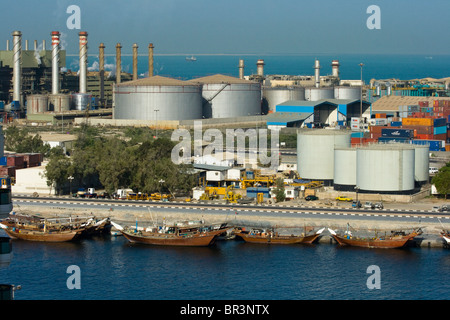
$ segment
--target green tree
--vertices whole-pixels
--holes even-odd
[[[276,183],[276,188],[274,189],[275,199],[276,197],[276,202],[283,202],[285,199],[285,193],[284,182],[282,178],[277,178]]]
[[[51,149],[49,156],[49,161],[44,171],[44,174],[47,179],[47,185],[55,187],[56,192],[59,194],[62,192],[62,187],[68,182],[68,178],[72,173],[72,168],[70,159],[64,154],[64,149],[60,147],[56,147]]]
[[[432,179],[432,184],[434,184],[436,188],[439,193],[445,195],[446,200],[448,196],[449,193],[450,195],[450,162],[447,162],[445,166],[440,169],[439,170]]]
[[[24,128],[19,128],[15,126],[9,126],[5,131],[5,149],[9,151],[20,153],[42,153],[46,158],[48,155],[50,150],[50,146],[48,144],[44,144],[41,137],[37,134],[33,135],[29,134],[28,129]]]

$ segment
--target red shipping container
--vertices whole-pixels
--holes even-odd
[[[24,157],[20,155],[12,154],[8,155],[6,155],[7,159],[7,166],[12,166],[18,168],[16,169],[24,168]]]
[[[16,177],[16,173],[15,175],[16,168],[12,166],[0,166],[0,175],[7,175],[11,177]]]
[[[434,140],[434,135],[432,134],[417,134],[417,137],[416,138],[420,140]]]
[[[443,133],[445,134],[440,134],[434,135],[434,140],[446,140],[447,138],[447,134]]]

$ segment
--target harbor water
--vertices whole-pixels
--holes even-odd
[[[9,265],[0,268],[0,282],[21,285],[22,289],[14,294],[16,300],[236,300],[435,300],[446,299],[450,277],[450,250],[441,248],[372,249],[341,247],[335,244],[289,245],[263,245],[251,244],[236,240],[219,241],[212,247],[163,247],[130,243],[123,237],[112,237],[108,235],[64,243],[44,243],[13,240],[13,255]],[[79,288],[74,288],[69,285],[73,272],[71,266],[79,267]],[[368,285],[373,275],[369,266],[378,266],[378,288]]]

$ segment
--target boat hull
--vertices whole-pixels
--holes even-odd
[[[317,234],[306,236],[269,236],[251,235],[247,233],[238,233],[235,235],[242,239],[246,242],[250,243],[267,244],[294,244],[301,243],[310,244],[314,242],[321,234]]]
[[[74,240],[81,234],[82,230],[76,230],[64,232],[37,232],[33,230],[27,230],[19,229],[18,231],[14,231],[9,229],[4,229],[7,234],[12,238],[23,240],[31,241],[50,242],[65,242],[69,241]]]
[[[139,234],[123,230],[121,231],[124,237],[128,239],[131,242],[141,243],[145,244],[167,246],[208,246],[213,245],[215,241],[217,236],[227,231],[227,229],[221,229],[208,232],[189,235],[185,236],[181,235],[158,233]]]
[[[388,238],[383,240],[381,239],[367,239],[347,238],[342,236],[336,235],[331,236],[341,245],[370,248],[401,248],[405,246],[409,241],[414,239],[417,234],[412,234],[414,235],[410,235],[397,238]]]

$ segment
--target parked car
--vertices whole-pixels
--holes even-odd
[[[353,200],[354,199],[342,196],[338,196],[336,199],[336,200],[341,201],[345,201],[352,202]]]
[[[312,201],[320,199],[316,196],[312,195],[309,195],[305,197],[306,202],[307,201]]]
[[[438,168],[434,167],[430,167],[429,170],[429,174],[434,174],[438,173],[439,169],[438,171]]]
[[[373,202],[367,201],[366,201],[364,205],[364,208],[367,209],[373,209],[375,208],[374,204],[371,203]]]

